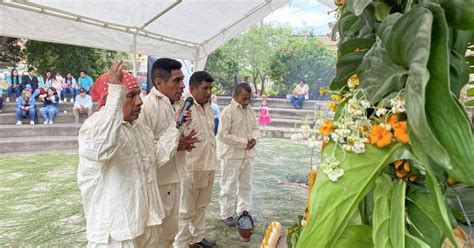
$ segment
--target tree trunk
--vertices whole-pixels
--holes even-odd
[[[264,75],[260,75],[261,81],[261,85],[260,96],[263,96],[265,93],[265,86],[266,76]]]

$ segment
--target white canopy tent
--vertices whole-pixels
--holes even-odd
[[[17,37],[50,42],[59,43],[121,51],[137,54],[158,55],[162,57],[169,57],[192,60],[196,70],[203,69],[209,54],[221,45],[285,4],[289,0],[135,0],[34,0],[22,1],[0,0],[0,36]]]

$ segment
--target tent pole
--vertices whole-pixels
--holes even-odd
[[[136,76],[137,76],[137,36],[135,33],[133,36],[133,49],[132,47],[133,51],[133,75]]]

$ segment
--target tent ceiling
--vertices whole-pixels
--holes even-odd
[[[0,0],[0,35],[16,37],[60,43],[152,55],[166,56],[197,61],[205,60],[208,54],[224,43],[284,5],[289,0],[179,0],[175,1],[165,0],[138,0],[134,1],[124,0],[107,1],[101,0],[38,0],[22,1]]]

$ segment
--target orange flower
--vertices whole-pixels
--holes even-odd
[[[396,128],[397,128],[399,124],[397,115],[391,115],[388,121],[388,123],[391,127],[395,129]]]
[[[409,163],[408,160],[398,160],[394,162],[394,168],[396,169],[395,174],[398,178],[407,180],[411,182],[414,182],[416,179],[416,175],[412,174],[411,172],[411,168]]]
[[[320,95],[320,96],[324,96],[328,91],[328,89],[324,87],[322,87],[319,89]]]
[[[409,137],[407,133],[407,122],[405,121],[400,121],[402,122],[398,122],[396,127],[394,127],[394,132],[396,139],[400,142],[404,143],[408,143],[409,141]]]
[[[329,107],[330,111],[335,112],[337,110],[338,104],[335,102],[329,101],[331,102],[328,102]]]
[[[323,124],[321,126],[319,130],[320,134],[325,136],[329,135],[332,131],[333,120],[332,122],[332,120],[325,120]]]
[[[379,125],[377,125],[371,130],[370,137],[371,144],[375,144],[380,148],[384,147],[390,144],[391,142],[392,137],[392,133],[387,131],[385,128]]]

